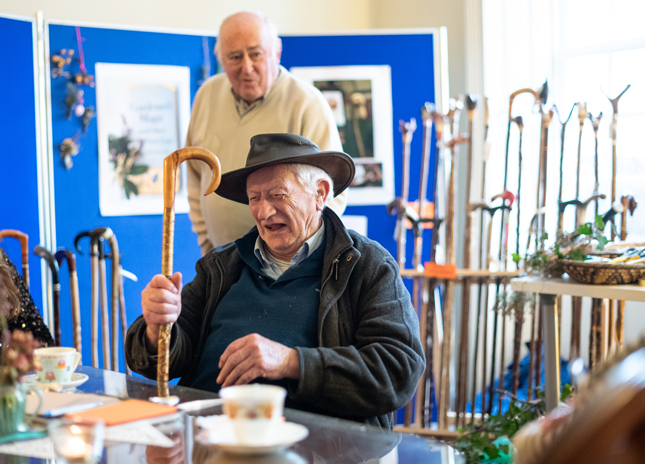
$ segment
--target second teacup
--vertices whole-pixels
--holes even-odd
[[[71,381],[72,375],[81,360],[81,355],[74,348],[62,347],[47,347],[34,350],[35,359],[41,364],[37,371],[38,379],[40,383],[63,383]]]
[[[275,425],[282,420],[286,390],[278,386],[255,384],[222,388],[218,394],[224,399],[223,409],[225,413],[231,420],[238,443],[244,445],[263,445],[270,444],[275,438],[274,433],[276,429]]]

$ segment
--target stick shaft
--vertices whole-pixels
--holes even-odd
[[[74,346],[78,353],[82,353],[81,323],[80,307],[80,303],[77,272],[75,269],[74,271],[70,271],[70,283],[71,303],[72,313],[73,337]]]
[[[101,315],[102,337],[103,359],[103,368],[107,370],[111,370],[110,345],[108,304],[107,289],[106,266],[104,259],[99,259],[99,270],[100,292],[100,311]]]
[[[98,349],[98,323],[99,301],[99,278],[98,253],[95,246],[94,248],[93,246],[91,258],[91,266],[92,282],[91,291],[92,295],[91,306],[91,332],[92,354],[92,367],[99,368]]]
[[[158,392],[158,397],[167,397],[169,394],[168,386],[169,376],[169,352],[170,336],[172,324],[162,324],[159,329],[158,352],[158,370],[157,374]],[[168,279],[172,278],[173,268],[174,219],[174,204],[172,208],[164,207],[163,224],[162,255],[162,274]]]

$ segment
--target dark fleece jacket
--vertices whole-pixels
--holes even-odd
[[[288,396],[296,401],[309,403],[316,412],[391,429],[393,425],[393,412],[402,407],[411,399],[426,365],[419,336],[418,320],[394,259],[381,245],[351,230],[346,230],[339,218],[327,207],[323,213],[326,226],[326,243],[318,317],[318,348],[297,348],[300,361],[300,378],[289,382]],[[210,322],[221,298],[238,279],[244,264],[233,242],[214,249],[196,263],[196,278],[182,289],[182,310],[177,323],[173,325],[170,352],[170,378],[182,377],[179,384],[190,386],[209,334]],[[131,369],[149,378],[156,379],[156,358],[147,353],[144,340],[146,327],[145,320],[140,316],[129,328],[126,339],[126,360]]]

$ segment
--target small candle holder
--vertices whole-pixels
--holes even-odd
[[[105,433],[105,426],[104,422],[100,420],[76,418],[70,417],[51,421],[48,425],[49,436],[52,441],[55,453],[58,458],[69,464],[92,464],[97,462],[102,458]]]

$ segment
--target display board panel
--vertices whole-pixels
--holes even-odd
[[[0,229],[16,229],[29,235],[31,296],[42,315],[42,295],[40,258],[33,256],[31,251],[40,242],[40,229],[38,195],[38,141],[34,65],[35,59],[34,20],[0,17],[0,55],[5,63],[4,72],[0,73],[0,85],[3,90],[0,100],[2,108],[0,112]],[[11,260],[22,274],[20,245],[17,240],[7,238],[0,242],[0,247],[4,248]]]
[[[135,274],[140,280],[135,282],[126,279],[124,283],[128,325],[141,314],[141,292],[154,274],[161,273],[162,215],[118,216],[105,217],[100,215],[99,200],[99,173],[97,127],[95,118],[83,134],[78,117],[67,118],[65,100],[67,96],[67,79],[62,77],[51,78],[52,135],[55,156],[59,158],[60,144],[64,139],[77,136],[80,152],[73,157],[73,166],[68,170],[61,159],[56,161],[54,171],[56,210],[56,234],[58,246],[74,249],[74,239],[79,232],[101,226],[110,227],[118,239],[123,268]],[[190,96],[191,102],[204,75],[202,68],[205,62],[203,38],[196,35],[150,32],[90,27],[80,27],[79,31],[86,70],[89,75],[94,75],[96,63],[185,66],[190,69]],[[174,269],[182,273],[186,283],[195,276],[194,266],[201,254],[187,214],[176,214]],[[84,255],[77,254],[83,345],[83,360],[86,365],[91,361],[90,331],[91,327],[91,276],[89,252],[90,246],[89,239],[83,239],[79,242]],[[75,56],[79,55],[78,37],[75,26],[49,24],[49,55],[59,54],[63,50],[75,49]],[[61,273],[61,315],[63,345],[72,346],[70,299],[66,271]],[[84,105],[96,107],[96,89],[86,85],[82,86]],[[79,72],[79,62],[73,60],[68,69],[73,73]],[[214,44],[214,38],[207,38],[207,48],[212,51]],[[124,357],[120,352],[119,368],[124,371]],[[110,288],[110,263],[108,259],[108,288]]]
[[[422,143],[422,129],[420,110],[425,102],[436,103],[441,96],[435,93],[439,87],[439,72],[436,42],[439,32],[430,29],[419,31],[413,30],[408,33],[401,30],[390,32],[369,31],[336,35],[283,36],[282,64],[288,69],[292,67],[386,66],[391,69],[392,117],[388,130],[392,130],[392,147],[385,147],[393,156],[395,196],[401,195],[402,145],[398,121],[416,118],[418,127],[412,139],[410,167],[411,165],[409,200],[414,201],[418,196]],[[368,237],[378,242],[396,257],[396,243],[394,236],[396,217],[387,215],[386,204],[376,205],[349,206],[345,214],[367,216]],[[407,253],[410,258],[413,252],[412,232],[408,230]],[[432,136],[430,166],[434,166],[436,147]],[[424,231],[425,243],[429,244],[431,231]],[[424,260],[429,259],[429,246],[424,251]],[[432,201],[432,192],[428,191],[427,197]],[[428,184],[433,185],[434,178],[430,178]]]

